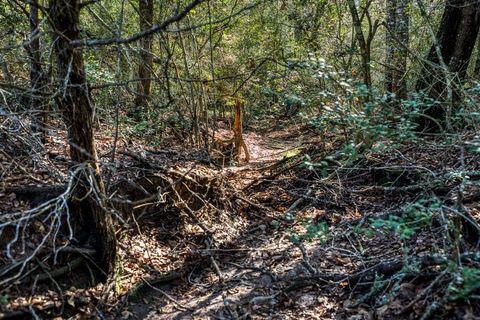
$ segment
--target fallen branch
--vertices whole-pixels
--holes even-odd
[[[150,288],[164,295],[168,300],[172,302],[183,311],[187,310],[189,311],[193,311],[195,310],[188,307],[187,307],[180,303],[170,295],[168,294],[164,291],[156,287],[149,282],[143,278],[141,278],[144,283]]]
[[[146,279],[142,278],[142,282],[139,283],[131,289],[127,295],[127,299],[134,302],[140,299],[141,292],[145,289],[145,287],[157,285],[162,285],[167,284],[180,278],[181,274],[177,272],[173,271],[164,275],[150,279]]]
[[[6,193],[14,193],[18,195],[25,196],[29,196],[48,193],[46,194],[57,196],[64,192],[68,186],[65,184],[59,184],[57,185],[48,185],[42,186],[30,185],[18,187],[6,187],[5,190]]]
[[[32,281],[43,282],[52,278],[57,278],[65,275],[80,266],[84,261],[84,257],[82,256],[83,257],[79,257],[68,263],[64,266],[51,272],[46,272],[39,275],[33,276],[28,277],[22,280],[22,283],[28,283]]]
[[[388,260],[364,269],[353,274],[337,273],[316,273],[309,276],[286,279],[285,280],[293,283],[283,290],[286,293],[296,289],[301,288],[322,282],[322,283],[331,284],[348,281],[351,286],[365,279],[369,281],[373,280],[377,274],[386,275],[392,274],[399,271],[406,266],[414,265],[421,269],[427,267],[444,264],[451,260],[450,256],[437,254],[426,254],[422,256],[409,258],[406,259],[402,257]],[[460,255],[459,259],[464,262],[471,261],[480,261],[480,252],[468,252]]]
[[[289,220],[293,220],[293,216],[292,212],[297,208],[299,204],[309,197],[312,192],[312,189],[308,189],[304,196],[299,197],[284,213],[284,218]]]

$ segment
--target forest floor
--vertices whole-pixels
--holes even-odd
[[[434,182],[460,170],[479,172],[480,158],[432,137],[417,143],[407,143],[378,152],[371,152],[350,162],[339,163],[343,143],[339,137],[323,136],[303,125],[291,125],[282,129],[262,130],[246,128],[244,138],[252,157],[250,163],[230,164],[223,167],[209,163],[202,151],[179,148],[150,148],[140,141],[120,140],[117,158],[111,159],[112,138],[97,136],[99,151],[109,196],[139,204],[133,207],[121,208],[123,222],[118,221],[119,255],[119,271],[112,290],[97,282],[94,267],[83,263],[75,270],[43,282],[18,281],[3,289],[0,304],[0,319],[12,316],[29,317],[36,311],[50,318],[62,311],[80,318],[185,319],[193,318],[230,319],[266,318],[345,319],[415,319],[436,314],[437,318],[477,319],[480,314],[480,305],[468,301],[444,300],[449,282],[445,274],[438,272],[445,249],[445,231],[442,225],[429,221],[416,227],[412,236],[402,237],[397,233],[371,227],[374,219],[391,220],[414,207],[422,212],[432,210],[434,199],[439,199],[446,208],[452,207],[459,187],[453,177],[444,185],[436,187]],[[47,144],[47,157],[32,160],[29,154],[14,154],[15,148],[6,148],[0,153],[3,179],[0,191],[0,212],[27,210],[37,203],[17,192],[16,186],[58,185],[65,182],[68,162],[64,131],[58,130]],[[463,203],[476,221],[480,221],[477,186],[468,186],[462,189]],[[168,189],[165,181],[185,181],[172,192],[159,192]],[[476,245],[465,244],[464,252],[478,252]],[[218,137],[228,137],[228,128],[219,128]],[[41,241],[33,234],[29,240],[33,248]],[[465,264],[477,267],[477,260],[466,257]],[[70,253],[65,259],[70,262],[79,254]],[[149,197],[150,203],[139,203]],[[47,270],[56,270],[52,264]]]

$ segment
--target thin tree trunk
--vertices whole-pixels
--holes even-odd
[[[409,26],[410,24],[409,15],[407,11],[410,0],[397,0],[396,15],[396,24],[395,32],[398,42],[397,48],[394,53],[394,57],[393,62],[395,67],[393,77],[393,92],[401,99],[407,99],[407,86],[406,77],[408,56],[409,36]]]
[[[197,146],[199,145],[200,141],[199,118],[198,105],[195,98],[195,93],[193,81],[189,81],[188,86],[189,86],[190,102],[191,107],[190,110],[192,117],[191,127],[194,144]],[[187,79],[192,79],[192,77],[188,61],[187,51],[184,39],[181,33],[179,33],[179,44],[182,51],[183,62]],[[177,27],[180,28],[180,25],[177,21]]]
[[[79,24],[80,0],[49,0],[49,14],[53,30],[53,40],[57,63],[57,72],[60,89],[63,93],[57,96],[56,102],[68,129],[68,141],[70,145],[71,158],[74,163],[86,165],[86,171],[92,172],[94,177],[94,186],[87,175],[82,173],[72,178],[78,181],[72,195],[70,209],[73,216],[82,222],[80,227],[92,233],[97,253],[96,263],[108,275],[114,268],[116,252],[116,241],[111,217],[106,213],[101,202],[104,194],[104,188],[99,169],[93,126],[94,107],[85,72],[82,50],[71,46],[69,42],[80,39],[80,28]],[[93,187],[97,188],[98,199],[94,194],[88,192]]]
[[[140,38],[140,53],[138,71],[138,77],[139,79],[137,87],[137,91],[138,93],[135,99],[135,115],[138,119],[141,110],[146,110],[148,107],[148,100],[151,94],[151,83],[153,63],[152,47],[153,41],[153,34]],[[153,0],[138,0],[139,8],[139,21],[140,31],[144,31],[152,27],[153,21],[153,13],[154,9]]]
[[[407,86],[405,76],[407,69],[408,46],[409,40],[409,17],[406,11],[410,0],[386,0],[387,17],[386,22],[388,29],[386,33],[386,59],[385,82],[385,91],[393,94],[400,99],[405,99],[407,96]]]
[[[38,0],[34,0],[33,4],[30,5],[29,19],[30,29],[30,44],[28,48],[28,54],[30,62],[30,78],[32,91],[30,108],[32,120],[31,121],[31,128],[33,133],[39,137],[42,144],[46,142],[46,128],[48,120],[48,106],[42,98],[39,91],[43,89],[46,86],[47,80],[42,68],[41,53],[40,46],[39,29]]]
[[[387,30],[385,34],[386,36],[385,43],[386,41],[386,51],[385,82],[385,92],[390,93],[394,92],[393,88],[394,68],[392,61],[394,60],[395,42],[395,38],[396,34],[394,30],[396,30],[396,12],[397,0],[386,0],[386,22]]]
[[[361,22],[356,5],[354,0],[347,0],[351,14],[353,27],[356,39],[357,39],[360,51],[363,76],[364,80],[364,84],[368,87],[370,87],[372,82],[371,78],[370,57],[370,49],[363,33],[362,28]]]
[[[476,79],[478,80],[480,77],[480,39],[477,39],[477,47],[476,52],[475,65],[474,67],[472,76]]]

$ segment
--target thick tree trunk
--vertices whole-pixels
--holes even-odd
[[[153,40],[153,34],[140,38],[140,50],[138,72],[139,81],[137,87],[137,95],[135,99],[135,115],[137,118],[141,110],[145,110],[148,106],[148,102],[151,92],[151,82],[153,62],[152,48]],[[144,31],[150,28],[153,23],[153,12],[154,8],[153,4],[153,0],[138,0],[139,8],[139,21],[140,31]]]
[[[417,90],[423,91],[430,97],[440,103],[429,109],[425,114],[437,120],[444,121],[447,113],[444,106],[439,104],[454,105],[455,101],[459,99],[458,94],[451,95],[447,93],[452,90],[448,81],[445,76],[447,74],[450,79],[458,83],[464,80],[479,30],[480,24],[480,5],[479,1],[462,0],[449,0],[446,5],[444,11],[436,37],[436,42],[432,46],[427,57],[429,63],[424,64],[422,74],[417,83]],[[442,64],[449,70],[443,70]],[[443,61],[439,61],[441,56]]]
[[[33,4],[30,5],[29,19],[30,27],[30,44],[28,48],[28,54],[30,62],[30,78],[32,91],[30,108],[31,112],[31,129],[33,133],[39,137],[42,143],[45,143],[46,139],[46,128],[48,120],[48,106],[42,98],[40,91],[43,90],[47,82],[46,76],[42,70],[42,66],[39,34],[38,6],[38,0],[33,0]]]
[[[86,165],[86,171],[93,173],[98,194],[104,195],[104,187],[100,174],[94,137],[93,121],[94,107],[86,77],[82,52],[80,48],[73,48],[69,42],[80,38],[79,14],[80,9],[79,0],[49,0],[49,12],[53,30],[53,42],[56,55],[58,79],[62,93],[57,98],[58,109],[63,113],[64,120],[67,126],[71,157],[74,163]],[[116,241],[111,218],[102,207],[101,199],[97,199],[94,194],[87,192],[91,187],[87,174],[81,173],[73,178],[78,180],[72,196],[70,209],[74,217],[81,221],[83,229],[92,232],[97,252],[97,263],[107,275],[113,270],[116,252]]]

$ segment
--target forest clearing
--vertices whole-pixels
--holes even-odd
[[[175,0],[0,0],[0,289],[0,319],[480,319],[480,36],[480,1],[474,0],[233,0]]]

